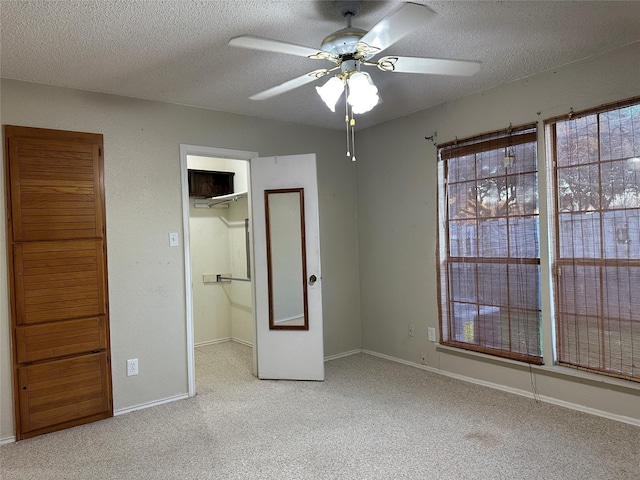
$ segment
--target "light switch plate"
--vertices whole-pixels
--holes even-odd
[[[436,332],[435,328],[431,327],[428,327],[428,340],[432,342],[436,342]]]
[[[169,244],[171,247],[175,247],[179,246],[179,242],[178,233],[176,232],[171,232],[173,233],[169,233]]]

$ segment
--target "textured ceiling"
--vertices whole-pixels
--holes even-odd
[[[327,62],[274,53],[262,53],[227,46],[228,39],[247,33],[317,48],[325,36],[347,25],[331,1],[277,0],[183,1],[14,1],[0,0],[0,73],[2,77],[195,106],[329,128],[343,128],[343,113],[330,113],[312,87],[323,84],[324,79],[265,101],[251,101],[248,96],[310,71],[333,65]],[[437,13],[430,21],[385,51],[385,55],[420,56],[476,60],[483,62],[480,72],[472,77],[452,77],[383,72],[369,68],[383,100],[374,110],[357,118],[360,128],[397,118],[415,111],[537,73],[640,40],[640,1],[541,1],[420,1]],[[367,30],[402,3],[365,1],[352,25]]]

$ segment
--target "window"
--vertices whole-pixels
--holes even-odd
[[[439,146],[439,270],[441,340],[443,344],[538,364],[542,363],[540,323],[540,277],[536,125],[531,124]]]
[[[555,240],[553,278],[555,293],[556,344],[558,363],[614,376],[640,381],[640,97],[632,100],[548,121],[547,130],[551,143],[553,164]]]

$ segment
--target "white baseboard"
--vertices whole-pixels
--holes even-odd
[[[120,409],[114,411],[114,416],[118,416],[135,411],[153,407],[164,404],[172,402],[189,398],[188,393],[183,393],[185,394],[181,394],[150,402]]]
[[[356,349],[354,350],[353,350],[337,354],[325,357],[324,360],[325,362],[357,354],[362,353],[362,349]]]
[[[362,353],[385,359],[449,377],[471,383],[480,385],[533,399],[578,411],[633,425],[640,426],[640,419],[619,415],[604,411],[569,402],[552,397],[541,395],[535,395],[531,392],[524,390],[481,380],[450,372],[445,371],[424,365],[371,351],[362,349]]]
[[[204,342],[196,343],[194,346],[195,348],[200,347],[218,344],[225,343],[231,341],[250,347],[253,347],[253,344],[251,343],[235,337],[225,337],[227,338],[218,339]]]
[[[230,337],[226,337],[226,338],[219,339],[207,341],[203,342],[195,343],[194,348],[211,345],[223,343],[234,340]]]
[[[16,439],[15,440],[15,436],[9,436],[11,437],[0,438],[0,445],[8,444],[11,443],[15,443]]]
[[[253,344],[251,343],[235,337],[234,336],[231,340],[235,342],[249,347],[253,347]]]

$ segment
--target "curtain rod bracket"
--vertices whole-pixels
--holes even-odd
[[[435,145],[437,145],[436,141],[437,135],[437,131],[434,131],[432,135],[430,136],[426,136],[424,137],[425,139],[430,141]]]

